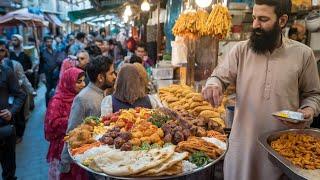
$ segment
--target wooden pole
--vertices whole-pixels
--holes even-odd
[[[214,53],[213,58],[214,56],[213,60],[214,60],[213,64],[213,68],[215,68],[218,64],[219,47],[219,39],[215,38],[213,38],[213,55]]]
[[[196,46],[196,40],[194,39],[189,39],[187,40],[188,48],[187,65],[187,74],[186,83],[188,86],[192,86],[194,85],[195,73],[195,62],[196,56],[195,52]]]
[[[160,27],[161,29],[160,24],[160,0],[157,3],[157,8],[158,12],[157,15],[158,13],[157,22],[157,63],[160,59],[159,54],[160,54],[161,48],[161,31]]]

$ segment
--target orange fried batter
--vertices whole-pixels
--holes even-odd
[[[281,155],[283,156],[290,161],[295,165],[305,169],[320,169],[320,138],[317,138],[306,134],[288,133],[289,134],[284,134],[278,139],[272,142],[271,143],[271,147]]]

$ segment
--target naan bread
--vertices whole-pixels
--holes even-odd
[[[183,172],[182,162],[181,161],[175,164],[171,167],[168,169],[161,172],[154,174],[150,174],[146,176],[168,176],[175,175],[179,174]]]
[[[188,152],[179,153],[175,152],[169,159],[162,163],[157,166],[147,170],[139,174],[138,176],[150,176],[150,175],[159,173],[165,170],[170,168],[174,165],[186,158],[188,156]]]
[[[152,149],[148,151],[114,151],[106,153],[94,159],[96,164],[104,173],[116,176],[126,176],[139,173],[146,170],[154,167],[162,163],[171,157],[174,153],[175,146],[173,145],[160,149]]]

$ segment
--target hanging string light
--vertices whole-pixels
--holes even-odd
[[[208,7],[210,4],[211,6],[212,0],[195,0],[196,3],[199,7],[204,8]]]
[[[149,11],[150,9],[150,5],[147,0],[144,0],[142,4],[141,5],[141,10],[144,11]]]

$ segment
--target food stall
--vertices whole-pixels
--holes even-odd
[[[178,60],[175,65],[180,66],[179,80],[172,80],[175,75],[168,62],[159,62],[158,67],[153,70],[152,78],[158,82],[165,79],[170,79],[170,83],[165,83],[156,86],[156,93],[164,108],[154,109],[140,108],[125,110],[99,117],[87,117],[81,125],[68,133],[65,139],[69,147],[69,152],[74,162],[91,173],[107,177],[121,179],[168,179],[172,178],[193,179],[212,179],[216,174],[214,166],[223,161],[224,156],[228,149],[228,142],[226,130],[231,127],[232,115],[226,108],[229,104],[234,104],[229,96],[235,92],[235,86],[229,87],[224,95],[222,105],[218,107],[212,107],[209,102],[205,101],[200,92],[203,84],[197,82],[207,79],[218,62],[220,43],[242,40],[247,38],[246,26],[231,26],[234,21],[230,14],[239,14],[243,22],[251,11],[241,6],[243,12],[232,12],[224,5],[220,3],[214,3],[214,5],[207,8],[202,8],[191,5],[187,6],[179,16],[171,30],[176,37],[173,43],[171,62]],[[290,131],[272,132],[259,137],[259,141],[269,154],[270,159],[283,170],[286,175],[294,179],[317,179],[319,175],[320,136],[318,130],[288,130]]]

